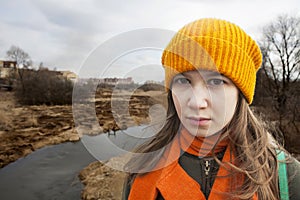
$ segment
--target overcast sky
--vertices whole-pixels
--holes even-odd
[[[107,41],[125,32],[136,30],[142,28],[151,28],[175,31],[187,23],[203,17],[215,17],[225,19],[234,22],[240,26],[255,39],[258,40],[260,36],[262,27],[274,20],[281,14],[300,15],[300,4],[299,0],[222,0],[122,0],[10,0],[0,0],[1,4],[0,9],[0,58],[5,58],[6,52],[12,44],[21,48],[30,55],[36,66],[41,62],[51,69],[56,68],[59,70],[70,70],[76,73],[80,73],[80,68],[97,48]],[[150,70],[153,64],[158,64],[161,51],[150,49],[144,56],[142,52],[128,53],[121,60],[120,58],[113,61],[115,65],[122,66],[126,66],[130,59],[138,60],[139,65]],[[128,42],[135,42],[135,38],[131,38]],[[135,70],[126,71],[127,75]],[[111,73],[114,73],[115,68]]]

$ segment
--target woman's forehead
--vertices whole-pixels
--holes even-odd
[[[204,77],[211,76],[223,76],[222,74],[216,71],[206,70],[192,70],[184,72],[183,71],[182,75],[187,76],[199,76],[199,75]]]

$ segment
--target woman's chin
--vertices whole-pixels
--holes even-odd
[[[191,135],[195,136],[196,137],[208,137],[216,134],[217,133],[219,132],[214,130],[208,129],[202,129],[198,127],[185,127]]]

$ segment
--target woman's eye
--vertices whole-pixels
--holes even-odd
[[[176,83],[183,84],[188,84],[191,82],[186,78],[176,78],[174,82]]]
[[[225,82],[224,80],[220,79],[211,79],[207,81],[207,84],[213,86],[223,85]]]

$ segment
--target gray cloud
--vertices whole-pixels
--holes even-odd
[[[39,11],[43,14],[48,21],[48,22],[53,24],[63,29],[67,29],[79,31],[84,32],[93,32],[98,31],[98,27],[94,25],[95,16],[91,13],[90,13],[86,10],[82,9],[78,9],[80,5],[73,5],[71,2],[64,5],[58,2],[50,0],[38,1],[40,0],[34,0],[34,4]],[[82,4],[86,4],[83,0]],[[77,9],[73,9],[76,8],[77,6]]]
[[[116,0],[42,0],[12,0],[1,2],[0,13],[0,43],[1,47],[0,52],[0,57],[4,57],[7,49],[13,44],[19,46],[29,53],[32,58],[37,64],[42,61],[50,68],[55,67],[66,70],[69,69],[73,71],[78,72],[80,66],[93,50],[107,40],[121,33],[141,28],[157,28],[174,30],[175,31],[185,24],[196,19],[203,17],[214,17],[223,18],[234,22],[239,25],[256,38],[259,39],[259,31],[264,24],[275,18],[279,14],[287,13],[291,14],[295,13],[299,15],[298,0],[289,0],[285,1],[277,0],[257,1],[259,0],[247,1],[227,0],[223,1],[219,0],[215,1],[202,0],[198,1],[194,0],[169,0],[163,1],[155,0],[151,1],[141,0],[122,1]],[[146,56],[141,56],[139,63],[147,63]],[[127,43],[138,42],[136,38],[131,38]],[[149,36],[144,40],[156,40],[157,36],[152,38]],[[118,49],[118,44],[114,47]]]

